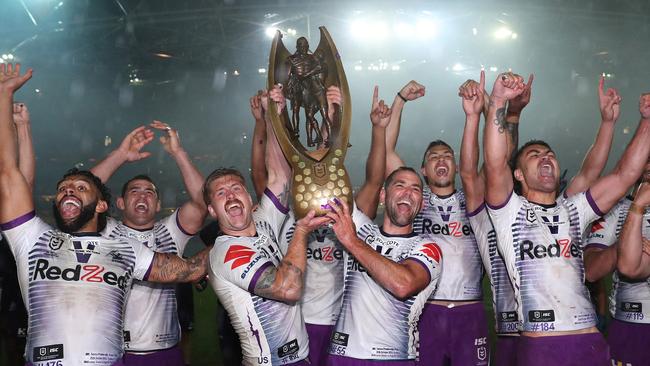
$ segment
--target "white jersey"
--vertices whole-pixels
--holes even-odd
[[[411,360],[416,358],[419,339],[417,324],[423,307],[431,293],[435,290],[441,270],[441,251],[437,245],[420,237],[415,233],[405,236],[392,236],[385,233],[361,212],[355,209],[353,215],[358,237],[383,256],[395,262],[400,262],[408,259],[417,261],[426,269],[430,277],[430,283],[419,293],[404,300],[398,299],[376,282],[353,256],[346,252],[345,280],[342,307],[331,339],[330,354],[361,359],[384,360]]]
[[[228,313],[232,324],[240,339],[243,356],[243,365],[281,365],[298,362],[308,357],[308,339],[299,304],[291,305],[252,294],[257,282],[264,270],[271,266],[279,266],[283,256],[278,245],[277,237],[288,210],[280,204],[270,191],[266,190],[257,210],[252,213],[257,232],[256,237],[239,237],[224,235],[218,237],[210,254],[210,283],[222,304]]]
[[[130,288],[132,279],[146,279],[152,263],[154,253],[142,244],[128,239],[109,239],[94,233],[67,234],[50,227],[32,212],[1,226],[16,260],[21,291],[29,316],[29,324],[26,351],[26,360],[36,366],[111,365],[123,355],[122,337],[124,304]]]
[[[612,317],[618,320],[628,322],[650,324],[650,278],[643,280],[634,280],[628,279],[615,270],[612,275],[612,290],[609,297],[610,311]],[[626,219],[631,202],[628,198],[622,200],[605,216],[600,220],[596,221],[592,226],[591,232],[588,237],[586,247],[606,248],[616,243]],[[650,238],[650,210],[645,210],[642,223],[642,234],[644,238]]]
[[[334,324],[340,310],[343,288],[343,276],[344,250],[333,231],[326,226],[315,230],[308,236],[307,265],[301,305],[304,319],[307,324],[330,325]],[[287,247],[293,236],[295,228],[295,217],[291,212],[284,225],[280,239],[281,252],[286,253]]]
[[[414,223],[414,231],[428,240],[435,242],[440,246],[445,261],[445,265],[440,277],[437,289],[431,296],[430,300],[459,301],[467,301],[480,300],[482,296],[482,284],[483,268],[478,247],[468,219],[466,213],[465,199],[463,191],[457,191],[447,197],[439,197],[432,193],[429,187],[425,186],[423,192],[423,206],[420,212],[416,217]]]
[[[124,347],[126,352],[148,352],[166,349],[175,346],[180,340],[180,329],[177,311],[176,292],[174,284],[163,284],[146,282],[135,280],[128,299],[124,319]],[[178,210],[173,214],[155,223],[152,229],[142,231],[130,228],[119,221],[109,218],[103,235],[113,238],[120,237],[129,238],[139,242],[156,252],[177,254],[181,256],[191,236],[182,229],[178,221]]]
[[[496,322],[495,323],[496,332],[501,335],[517,333],[520,327],[514,290],[506,269],[504,261],[498,250],[497,245],[496,233],[484,204],[482,204],[476,211],[468,213],[468,217],[477,241],[483,263],[490,280],[493,298],[493,308]]]
[[[523,321],[523,331],[533,332],[572,331],[591,327],[596,325],[596,315],[584,282],[583,242],[582,235],[589,224],[601,214],[591,196],[590,191],[586,191],[567,198],[559,197],[554,205],[541,205],[529,202],[523,197],[513,193],[501,207],[488,207],[497,236],[497,245],[502,255],[517,297],[520,301],[518,317]]]

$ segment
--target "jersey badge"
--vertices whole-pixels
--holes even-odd
[[[440,261],[441,253],[440,249],[437,244],[433,243],[428,243],[423,245],[423,247],[420,251],[426,255],[428,257],[434,260],[439,263]]]
[[[527,221],[531,223],[534,223],[536,220],[537,219],[535,213],[533,209],[527,209],[526,216]]]
[[[252,257],[256,253],[248,247],[241,245],[231,245],[228,249],[224,259],[224,264],[230,261],[234,261],[231,266],[231,270],[235,269],[250,262]]]
[[[600,218],[592,224],[592,226],[590,232],[593,233],[600,230],[604,229],[603,224],[605,220],[603,217]]]
[[[60,249],[65,241],[65,238],[61,236],[55,235],[54,235],[50,238],[48,246],[51,250],[56,251]]]

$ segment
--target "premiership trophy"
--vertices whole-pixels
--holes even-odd
[[[297,38],[295,54],[290,53],[282,42],[282,34],[278,31],[273,41],[269,60],[268,85],[269,90],[276,84],[282,84],[285,97],[290,101],[287,108],[278,115],[276,103],[269,103],[269,110],[273,129],[284,154],[293,170],[292,201],[294,212],[297,218],[304,217],[312,208],[319,215],[323,215],[329,210],[328,201],[335,198],[352,204],[352,191],[349,176],[343,164],[347,152],[351,119],[350,95],[347,81],[338,52],[328,32],[324,27],[320,27],[320,43],[314,52],[310,54],[308,40],[303,37]],[[341,90],[342,101],[330,119],[326,95],[327,87],[336,86]],[[305,125],[305,140],[307,147],[301,142],[300,129],[300,121],[303,114]]]

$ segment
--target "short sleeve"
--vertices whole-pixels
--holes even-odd
[[[255,213],[261,214],[260,218],[267,222],[271,227],[276,235],[278,235],[289,211],[289,209],[283,205],[277,197],[268,189],[266,189],[261,199],[258,207]]]
[[[590,189],[585,191],[564,199],[565,205],[569,206],[573,205],[577,210],[580,222],[580,232],[584,233],[588,225],[599,218],[605,215],[599,208],[591,195]]]
[[[210,253],[210,266],[211,272],[230,282],[239,287],[252,293],[261,274],[269,267],[274,265],[267,255],[248,243],[243,243],[231,237],[222,237],[218,239]]]
[[[523,202],[521,197],[513,192],[511,192],[510,196],[502,205],[494,206],[487,204],[489,214],[493,221],[494,226],[500,226],[507,227],[509,230],[511,224],[514,222],[519,211],[522,206]]]
[[[146,281],[148,278],[151,271],[155,252],[142,243],[135,240],[129,239],[124,239],[129,241],[134,249],[135,255],[135,264],[133,272],[133,278],[140,280]]]
[[[179,221],[179,213],[182,208],[177,208],[175,212],[168,216],[160,220],[160,224],[164,225],[172,237],[176,247],[179,256],[182,256],[186,246],[189,241],[194,235],[186,231],[182,226]]]
[[[356,204],[355,204],[353,208],[352,214],[352,218],[357,230],[357,234],[359,234],[361,229],[365,226],[368,225],[374,225],[373,221],[362,212],[361,210],[357,209]]]
[[[430,277],[430,282],[438,279],[441,270],[442,258],[442,252],[438,245],[428,240],[419,240],[418,244],[413,247],[405,260],[414,260],[426,269]]]
[[[606,215],[598,219],[592,223],[590,231],[587,236],[585,249],[590,248],[599,248],[604,249],[611,246],[617,242],[617,229],[618,229],[622,212],[627,212],[626,205],[620,203]]]
[[[18,258],[26,255],[31,247],[42,233],[52,229],[53,228],[35,215],[35,210],[28,213],[8,222],[0,224],[0,230],[2,230],[6,238],[14,257]]]

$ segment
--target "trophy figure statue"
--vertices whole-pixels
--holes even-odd
[[[350,95],[347,81],[338,52],[328,32],[324,27],[320,27],[320,42],[315,51],[310,54],[308,40],[303,37],[297,39],[295,53],[290,53],[282,42],[282,34],[278,31],[273,40],[269,62],[268,89],[277,84],[285,85],[284,92],[290,103],[291,118],[287,109],[278,114],[275,103],[269,103],[271,122],[279,143],[285,156],[293,168],[292,202],[295,215],[299,219],[312,209],[321,215],[328,211],[327,201],[336,198],[352,203],[352,192],[349,176],[343,164],[348,146],[351,117]],[[342,97],[341,104],[333,114],[329,113],[326,92],[329,86],[339,87]],[[300,129],[300,116],[303,111],[305,116],[305,140],[307,147],[301,142]]]

